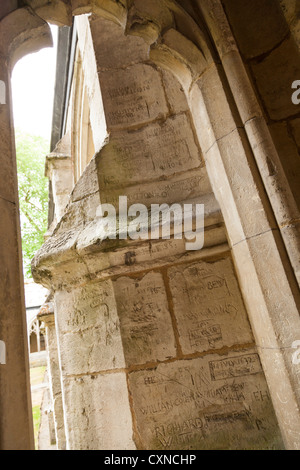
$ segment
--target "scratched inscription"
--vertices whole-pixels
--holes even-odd
[[[261,370],[254,373],[245,370],[243,376],[221,378],[213,380],[211,374],[211,363],[229,360],[238,364],[241,357],[256,358],[255,350],[249,350],[243,353],[232,353],[228,356],[209,355],[203,358],[179,361],[167,364],[160,364],[156,369],[129,373],[129,383],[139,436],[144,448],[153,450],[200,449],[271,449],[282,448],[281,438],[265,378]]]
[[[164,176],[169,176],[177,172],[181,172],[200,166],[200,158],[199,151],[196,145],[190,124],[185,114],[168,119],[165,123],[155,123],[134,132],[119,132],[112,137],[110,143],[102,149],[99,164],[99,180],[102,188],[106,189],[112,186],[125,185],[129,185],[135,183],[139,183]]]
[[[122,70],[118,70],[111,72],[101,72],[99,73],[104,106],[108,127],[118,127],[131,126],[135,124],[147,123],[159,117],[163,117],[167,114],[168,110],[159,73],[151,65],[137,64]]]
[[[161,181],[128,187],[121,187],[114,190],[103,188],[101,192],[101,199],[103,203],[108,203],[113,204],[117,209],[119,202],[119,196],[126,195],[128,199],[128,206],[139,203],[144,204],[149,207],[152,204],[165,203],[170,204],[187,200],[209,192],[209,183],[206,170],[203,168],[191,172],[187,172],[182,175],[175,175],[169,180],[165,181]],[[111,184],[116,184],[116,180]]]
[[[55,298],[56,308],[59,313],[57,317],[62,363],[65,374],[77,374],[123,367],[124,361],[118,315],[111,280],[75,289],[70,292],[57,292]]]
[[[258,354],[253,354],[249,355],[244,355],[223,360],[213,361],[209,362],[210,371],[212,380],[219,380],[234,377],[238,377],[250,374],[261,372],[261,367]]]
[[[212,263],[198,262],[180,267],[170,268],[169,273],[169,281],[172,294],[175,313],[177,320],[182,348],[185,353],[192,353],[198,351],[206,351],[236,344],[244,344],[249,343],[253,340],[250,327],[230,258]]]
[[[169,357],[175,356],[175,343],[170,314],[168,308],[167,300],[162,276],[158,273],[153,272],[146,275],[140,280],[123,277],[114,282],[114,287],[120,321],[125,358],[128,365],[139,363],[144,363],[155,360],[163,360]]]

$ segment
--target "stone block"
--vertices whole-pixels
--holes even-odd
[[[184,174],[175,175],[169,179],[148,183],[141,185],[136,185],[125,188],[113,189],[106,191],[101,191],[101,203],[109,203],[113,205],[118,209],[119,201],[119,196],[127,196],[128,200],[128,206],[139,203],[150,207],[151,204],[163,204],[161,203],[171,204],[176,202],[181,203],[195,198],[202,195],[211,193],[211,188],[206,169],[203,167],[196,170],[183,173]]]
[[[291,119],[290,124],[292,131],[292,133],[296,142],[298,148],[300,151],[300,118],[296,118],[298,119],[292,120]]]
[[[296,144],[289,130],[287,123],[283,122],[281,123],[277,123],[270,126],[271,133],[279,155],[281,163],[299,209],[300,211],[300,190],[299,186],[300,176],[300,155]],[[300,126],[300,118],[298,122]],[[272,171],[276,171],[276,167],[275,169]]]
[[[296,303],[299,290],[295,283],[295,279],[289,264],[284,247],[281,245],[282,241],[280,233],[276,230],[271,230],[235,245],[232,250],[234,258],[239,264],[239,279],[241,288],[249,314],[249,317],[257,344],[263,348],[290,348],[292,343],[300,338],[300,327],[299,314]],[[282,296],[277,295],[282,292]]]
[[[225,222],[230,224],[230,229],[229,236],[232,245],[237,243],[246,238],[249,238],[277,227],[277,225],[273,215],[269,208],[268,202],[265,195],[265,190],[262,185],[258,176],[257,168],[253,158],[251,150],[244,132],[237,129],[213,145],[205,156],[208,172],[213,183],[213,188],[217,199],[220,203]],[[247,217],[242,216],[247,212]]]
[[[69,379],[64,380],[64,398],[67,424],[68,448],[74,450],[135,450],[135,445],[132,438],[132,419],[129,406],[129,401],[125,373],[114,373],[105,375],[92,375]]]
[[[179,340],[184,354],[189,354],[227,347],[239,344],[247,344],[253,341],[251,330],[231,260],[228,258],[223,260],[208,263],[203,261],[170,268],[168,274],[173,300],[174,309],[179,335]]]
[[[0,164],[1,168],[0,191],[0,197],[7,200],[12,202],[16,202],[17,196],[17,181],[13,175],[14,169],[16,173],[16,159],[12,160],[12,154],[13,150],[12,143],[12,138],[10,124],[9,110],[8,105],[4,104],[0,104],[0,125],[1,145]]]
[[[138,432],[143,448],[151,450],[227,450],[282,449],[283,445],[264,376],[256,350],[250,349],[231,353],[221,356],[216,354],[188,361],[184,360],[169,364],[162,364],[154,369],[129,373],[129,386],[132,397]]]
[[[108,130],[115,128],[125,128],[148,123],[158,118],[162,119],[167,115],[168,111],[167,105],[161,79],[160,73],[151,66],[143,64],[138,64],[121,70],[106,72],[103,71],[99,73],[100,86],[101,88]]]
[[[134,279],[123,277],[114,282],[114,288],[120,321],[120,325],[126,363],[127,365],[141,364],[149,362],[168,359],[176,355],[175,341],[163,279],[161,274],[156,272],[151,272],[140,278]]]
[[[98,158],[98,171],[100,187],[105,190],[111,187],[128,186],[133,184],[142,183],[160,178],[165,178],[200,166],[200,151],[196,143],[190,123],[186,114],[182,114],[168,119],[164,122],[156,123],[135,131],[117,132],[112,133],[109,144],[102,149]]]
[[[59,344],[61,355],[61,365],[64,375],[83,374],[124,367],[123,350],[116,304],[115,304],[113,288],[111,281],[88,285],[82,288],[75,289],[71,292],[56,292],[55,297],[56,312],[59,312],[57,316],[57,325],[59,337]]]
[[[170,107],[172,115],[173,114],[184,112],[189,110],[186,96],[182,86],[176,77],[172,73],[167,70],[162,70],[163,81],[168,103]]]
[[[221,69],[214,64],[205,72],[193,86],[188,99],[190,106],[202,151],[204,153],[212,146],[214,142],[231,133],[240,123],[240,118],[235,110],[235,104],[230,94],[224,88],[224,81],[221,74]]]
[[[148,60],[149,47],[144,40],[145,39],[136,36],[125,35],[122,27],[108,20],[94,16],[93,16],[90,21],[91,30],[98,68],[102,70],[107,69],[117,69],[127,67],[134,64],[143,62]]]

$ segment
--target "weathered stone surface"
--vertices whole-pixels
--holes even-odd
[[[176,355],[175,341],[163,279],[161,274],[153,272],[147,274],[140,279],[121,278],[114,282],[114,288],[120,321],[121,332],[125,358],[127,366],[135,364],[141,364],[153,361],[168,359]]]
[[[130,241],[125,244],[117,243],[113,240],[104,242],[102,247],[91,228],[91,231],[95,237],[93,246],[82,237],[77,244],[81,243],[79,255],[85,257],[85,264],[89,274],[98,279],[104,279],[110,276],[118,276],[125,274],[139,273],[145,269],[155,269],[167,265],[171,265],[175,262],[182,261],[183,256],[187,260],[194,260],[200,257],[210,256],[222,254],[228,252],[228,246],[224,227],[222,226],[209,228],[208,227],[204,239],[204,248],[200,251],[186,251],[186,239],[176,240],[175,239],[154,241]],[[220,224],[221,220],[219,211],[210,219],[211,223]],[[62,285],[67,285],[68,280],[62,271]],[[85,232],[84,235],[90,235]]]
[[[18,223],[19,215],[15,204],[4,200],[0,197],[1,230],[0,235],[0,338],[5,344],[6,355],[5,364],[1,364],[0,397],[0,449],[5,450],[28,450],[33,449],[33,436],[28,359],[23,278],[21,272],[21,246],[19,236]]]
[[[0,197],[7,200],[11,202],[15,202],[17,197],[16,190],[14,183],[14,169],[16,172],[16,159],[12,160],[11,152],[13,151],[12,146],[12,138],[10,134],[9,110],[6,104],[0,104],[0,122],[1,144],[1,153],[0,157],[1,171],[2,177],[0,180]]]
[[[223,199],[226,194],[222,208],[224,218],[227,218],[230,212],[231,226],[229,238],[233,245],[246,238],[254,236],[264,232],[270,229],[275,229],[277,225],[273,215],[269,209],[267,201],[264,194],[264,190],[258,177],[256,165],[252,158],[251,150],[249,146],[244,132],[237,129],[215,143],[207,153],[205,157],[210,174],[214,179],[214,184],[213,188],[216,195],[221,191]],[[217,168],[221,164],[228,177],[229,186],[227,186],[221,173]],[[248,217],[242,218],[241,215],[245,209]],[[241,155],[245,155],[242,162]],[[255,196],[254,194],[260,194],[260,197]],[[219,196],[216,197],[220,200]]]
[[[72,9],[69,0],[50,0],[52,1],[44,0],[26,0],[26,2],[37,14],[39,16],[47,21],[52,24],[56,24],[59,26],[72,25]],[[75,8],[75,4],[73,7]]]
[[[69,448],[134,449],[132,429],[139,447],[164,449],[233,448],[280,448],[281,442],[257,353],[260,354],[287,448],[299,448],[299,364],[291,364],[293,348],[291,344],[300,334],[296,283],[281,237],[294,241],[299,217],[292,219],[286,189],[297,190],[291,164],[297,161],[295,149],[300,147],[298,108],[291,104],[291,82],[299,75],[298,51],[291,39],[300,37],[297,1],[245,0],[244,10],[232,0],[184,1],[177,3],[154,0],[25,0],[22,4],[31,5],[36,13],[25,7],[1,23],[2,44],[17,55],[49,43],[49,29],[45,21],[70,22],[72,14],[95,13],[120,23],[120,27],[94,17],[85,18],[78,32],[84,81],[87,86],[92,135],[97,153],[105,142],[106,126],[94,51],[95,44],[100,79],[113,145],[117,130],[134,130],[139,137],[154,130],[177,122],[177,131],[140,142],[127,160],[128,147],[134,147],[134,133],[124,133],[118,147],[124,155],[109,154],[111,147],[106,146],[107,158],[100,169],[96,157],[76,187],[66,213],[51,239],[37,257],[35,268],[38,278],[57,291],[60,346],[68,443]],[[0,95],[1,164],[0,203],[2,217],[1,250],[2,312],[0,316],[1,341],[6,340],[9,370],[1,365],[1,414],[0,447],[30,446],[23,413],[30,408],[25,396],[26,372],[20,266],[17,262],[20,246],[16,217],[16,182],[9,107],[10,93],[7,77],[0,75],[8,88]],[[113,202],[125,189],[131,203],[205,202],[207,243],[202,253],[185,253],[183,241],[100,243],[95,212],[100,202]],[[149,63],[156,59],[157,64],[171,68],[188,90],[192,80],[199,78],[191,91],[189,103],[209,172],[208,177],[192,139],[192,127],[183,122],[188,109],[178,82]],[[292,123],[274,125],[275,139],[288,169],[288,182],[273,177],[279,166],[262,123],[266,109],[273,120],[294,116]],[[222,209],[237,268],[237,273],[253,326],[257,349],[242,350],[252,337],[235,277],[229,260],[215,261],[228,255],[223,224],[209,180]],[[246,80],[238,49],[249,58],[264,106],[257,108],[252,88]],[[203,73],[213,49],[217,49],[225,70],[212,65]],[[272,220],[277,206],[286,218],[287,224]],[[204,264],[206,271],[199,281],[193,270]],[[222,5],[225,5],[236,38],[231,34]],[[144,164],[145,153],[155,160],[153,167]],[[279,13],[279,4],[286,8],[287,24]],[[79,110],[70,102],[70,122]],[[88,27],[89,20],[96,25],[93,40]],[[237,129],[242,125],[237,108],[248,133]],[[79,119],[72,131],[79,137]],[[88,162],[82,154],[82,167]],[[129,370],[120,372],[129,363]],[[130,403],[134,412],[132,423]]]
[[[57,292],[55,296],[55,303],[58,314],[56,320],[59,333],[59,341],[61,356],[61,367],[65,376],[125,367],[118,315],[114,297],[114,293],[111,281],[95,284],[90,284],[83,288],[74,289],[71,293],[63,292]]]
[[[298,114],[299,108],[293,104],[291,97],[293,91],[291,87],[293,82],[300,76],[300,58],[298,48],[292,38],[289,38],[274,50],[262,61],[252,65],[252,69],[257,85],[259,93],[271,119],[278,120],[286,118]]]
[[[189,110],[186,96],[182,86],[179,82],[177,78],[170,72],[166,70],[162,70],[163,81],[168,103],[170,107],[172,115],[173,114],[184,112]]]
[[[293,120],[290,121],[290,125],[292,129],[292,132],[299,150],[300,150],[300,118]]]
[[[238,51],[233,50],[222,57],[222,63],[234,98],[243,124],[244,124],[252,120],[253,118],[262,116],[262,109],[258,102],[252,83],[242,58]]]
[[[90,20],[91,31],[93,38],[93,42],[96,53],[96,57],[99,69],[115,69],[129,66],[133,64],[142,62],[148,60],[148,55],[149,47],[142,38],[125,35],[121,26],[99,17],[93,16]]]
[[[18,60],[27,54],[39,51],[42,47],[51,47],[53,44],[51,32],[49,25],[43,20],[32,10],[28,7],[19,8],[2,19],[0,26],[0,34],[1,54],[5,55],[8,59],[9,64],[12,69]]]
[[[57,338],[54,321],[50,321],[46,321],[46,335],[48,358],[48,365],[47,372],[49,377],[49,381],[51,386],[50,393],[53,404],[53,409],[55,430],[57,449],[62,450],[66,450],[66,442],[64,420],[63,412],[62,393],[60,373],[59,362],[59,358],[57,344]],[[52,312],[52,318],[54,315]]]
[[[81,200],[89,196],[93,195],[99,191],[99,186],[97,170],[97,166],[95,158],[93,158],[88,165],[80,178],[74,188],[71,197],[71,199],[73,202]],[[100,197],[99,200],[100,202]]]
[[[189,354],[197,351],[201,352],[235,345],[251,343],[253,338],[245,309],[237,283],[231,260],[229,258],[224,260],[209,263],[201,262],[175,267],[168,270],[168,274],[177,324],[179,332],[179,340],[184,354]]]
[[[229,238],[233,245],[234,259],[246,306],[253,326],[256,343],[263,344],[271,338],[275,348],[279,346],[277,342],[287,345],[291,339],[291,327],[283,330],[278,320],[278,311],[287,318],[294,318],[297,332],[299,327],[299,314],[294,301],[299,302],[298,291],[294,290],[290,297],[284,294],[286,288],[290,291],[289,283],[293,284],[295,279],[282,241],[273,232],[276,228],[276,223],[272,222],[273,217],[264,195],[264,191],[260,184],[260,177],[256,172],[252,152],[239,151],[236,155],[239,169],[243,182],[237,193],[235,166],[227,166],[229,154],[233,155],[237,149],[237,143],[230,149],[230,145],[220,146],[220,139],[216,145],[210,142],[223,136],[224,126],[223,118],[216,112],[217,120],[214,119],[213,107],[222,103],[227,114],[228,108],[222,87],[213,87],[214,97],[209,98],[212,90],[207,82],[206,89],[196,91],[202,99],[204,124],[195,127],[202,147],[202,140],[209,150],[210,144],[215,147],[208,159],[209,151],[205,157],[208,172],[216,197],[220,204],[226,225]],[[299,386],[299,377],[295,375],[292,365],[283,359],[276,364],[276,373],[270,361],[266,360],[264,364],[265,369],[273,372],[267,377],[275,407],[281,408],[280,424],[286,446],[290,449],[296,448],[293,436],[297,429],[298,436],[300,427],[298,390]],[[278,373],[286,383],[286,398],[280,402],[276,394]],[[267,338],[261,317],[265,318],[271,332]],[[280,81],[282,76],[281,71],[273,69],[274,81]],[[198,118],[198,107],[192,105],[191,109],[196,123]],[[266,264],[277,259],[276,268],[272,265],[266,275]],[[253,187],[245,198],[244,186]],[[279,276],[286,287],[284,289],[277,284]],[[256,235],[251,230],[256,226],[259,230]],[[265,234],[259,229],[259,225],[267,230]],[[250,228],[249,236],[245,232],[246,227]],[[276,273],[276,283],[273,282],[273,273]],[[252,202],[259,210],[255,212]],[[269,243],[260,243],[267,238]],[[226,137],[231,140],[234,133]],[[281,267],[277,260],[281,257]],[[217,100],[220,90],[222,96]],[[255,184],[250,183],[254,178]],[[252,218],[253,223],[248,224]],[[226,142],[225,136],[222,142]]]
[[[200,78],[191,89],[188,100],[193,117],[202,151],[204,153],[213,145],[215,141],[220,139],[225,136],[229,135],[237,126],[239,118],[232,113],[230,97],[224,91],[220,75],[220,71],[216,65],[212,65]]]
[[[118,450],[135,450],[135,445],[132,439],[132,419],[129,406],[129,401],[125,373],[114,373],[106,375],[92,375],[69,379],[64,380],[64,403],[66,415],[68,442],[68,448],[76,450],[97,450],[101,449]]]
[[[253,339],[225,241],[221,218],[194,136],[194,125],[198,134],[215,194],[221,205],[234,255],[239,278],[254,327],[254,333],[272,391],[272,397],[280,411],[281,426],[289,430],[283,434],[289,446],[297,446],[291,436],[297,432],[297,368],[289,366],[290,342],[298,332],[295,303],[290,299],[285,300],[286,291],[292,297],[292,278],[270,205],[261,178],[267,166],[258,163],[257,155],[269,155],[270,142],[253,119],[262,116],[246,74],[220,0],[207,0],[206,17],[209,36],[214,38],[231,87],[230,91],[221,65],[211,65],[203,72],[211,58],[210,51],[216,45],[204,40],[201,23],[187,32],[192,22],[180,7],[174,4],[174,16],[164,16],[166,6],[157,0],[131,2],[126,32],[144,36],[148,44],[155,42],[149,55],[148,47],[138,38],[124,36],[122,28],[91,17],[93,33],[89,31],[88,20],[79,29],[79,45],[83,58],[82,76],[87,84],[91,112],[92,130],[96,137],[105,136],[106,129],[100,93],[101,88],[111,142],[99,152],[104,139],[98,141],[97,155],[77,185],[67,212],[52,238],[38,257],[37,268],[41,277],[46,277],[46,267],[51,273],[50,285],[57,291],[59,335],[67,428],[70,448],[132,447],[131,432],[137,430],[136,443],[143,448],[278,448],[281,443],[256,349],[242,350],[253,345]],[[119,195],[128,195],[128,204],[143,203],[205,202],[208,221],[205,230],[208,239],[202,253],[185,253],[184,241],[156,242],[102,240],[97,217],[99,202],[109,202],[117,206]],[[73,6],[77,12],[103,12],[108,4],[117,6],[117,2],[77,0]],[[157,68],[157,64],[171,68],[189,94],[189,105],[195,122],[189,123],[184,96],[177,81]],[[122,407],[119,418],[127,423],[122,441],[111,417],[118,407]],[[288,385],[276,396],[276,374]],[[276,349],[279,359],[272,365],[272,354],[263,350],[269,346]],[[262,252],[274,273],[268,278]],[[129,401],[133,404],[134,427],[129,414]],[[219,18],[220,26],[215,35],[212,24]],[[81,133],[79,120],[73,131]],[[70,110],[80,114],[80,105]],[[165,17],[168,28],[161,31]],[[248,126],[247,136],[242,127],[246,122]],[[167,377],[163,384],[156,377]],[[280,293],[280,280],[284,287],[284,293]],[[289,330],[289,324],[293,324],[293,336]],[[262,40],[256,47],[266,47]],[[191,80],[197,81],[190,91]],[[82,167],[87,163],[83,154]]]
[[[122,70],[111,72],[100,72],[99,75],[108,129],[130,127],[145,124],[159,118],[163,118],[167,115],[168,110],[159,72],[149,65],[137,64]]]
[[[72,11],[73,15],[81,15],[91,13],[95,13],[95,15],[103,17],[108,19],[118,24],[125,26],[127,14],[126,4],[126,0],[72,0]],[[68,1],[70,0],[63,0]]]
[[[170,204],[178,202],[182,202],[197,198],[198,196],[211,193],[211,189],[205,168],[200,168],[199,170],[187,172],[180,175],[176,175],[169,179],[150,183],[146,183],[125,188],[120,188],[107,191],[102,191],[101,196],[101,202],[113,204],[118,210],[119,197],[125,195],[128,199],[128,207],[133,204],[137,203],[144,204],[148,207],[152,204],[160,204],[165,203]]]
[[[129,373],[129,385],[132,396],[139,437],[145,449],[173,450],[180,449],[192,450],[249,449],[279,449],[283,447],[267,386],[256,350],[251,349],[232,352],[222,356],[212,355],[188,361],[180,361],[170,364],[160,365],[154,369]]]
[[[213,36],[215,44],[219,52],[221,57],[222,57],[229,52],[236,51],[239,49],[234,38],[233,37],[232,32],[225,13],[224,8],[220,0],[207,0],[204,2],[201,0],[195,0],[195,2],[198,6],[202,14],[205,19],[207,25]]]
[[[288,27],[277,2],[270,0],[249,0],[243,1],[243,6],[234,0],[224,0],[225,10],[227,14],[235,36],[237,40],[242,53],[246,58],[250,58],[258,56],[269,51],[281,42],[288,32]]]
[[[280,7],[281,7],[287,22],[290,30],[299,48],[300,44],[300,3],[296,0],[279,0]]]
[[[280,123],[277,123],[270,126],[271,132],[283,167],[297,204],[300,211],[300,189],[299,185],[300,177],[300,155],[297,146],[293,137],[289,131],[288,124],[284,122]],[[272,168],[270,163],[270,173],[277,172],[277,168]],[[298,125],[300,124],[300,120],[298,118]],[[298,129],[297,125],[294,129]]]
[[[234,246],[233,249],[234,260],[240,260],[243,266],[240,271],[240,285],[246,302],[250,302],[254,308],[252,312],[249,316],[257,343],[263,348],[290,348],[292,343],[300,337],[300,325],[294,298],[292,292],[295,288],[295,280],[291,271],[285,280],[281,276],[280,271],[286,266],[281,264],[281,254],[271,255],[273,249],[280,241],[280,235],[278,230],[271,230],[267,232],[259,235]],[[284,293],[284,302],[277,299],[271,293],[271,287],[276,291]],[[260,283],[260,289],[257,289],[256,294],[253,293],[253,286],[257,275]],[[256,270],[250,269],[250,263],[251,257],[255,264]],[[263,253],[264,262],[262,266],[258,262],[262,256]],[[272,316],[270,317],[266,312],[272,308]],[[278,328],[282,334],[277,335]],[[285,314],[285,307],[288,311],[288,315]],[[267,264],[269,269],[264,269]],[[265,333],[260,336],[260,331]],[[298,389],[296,393],[300,393]]]
[[[188,118],[184,113],[160,123],[156,123],[136,131],[113,133],[108,144],[101,151],[98,160],[98,168],[100,188],[106,190],[111,187],[126,186],[136,183],[141,183],[183,172],[200,166],[200,152],[195,140]]]

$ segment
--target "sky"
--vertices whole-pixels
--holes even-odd
[[[58,27],[51,26],[54,43],[54,48],[46,48],[36,53],[25,56],[15,65],[12,76],[12,88],[14,119],[15,127],[25,132],[44,137],[50,141],[52,120],[56,65],[56,59],[57,39]]]

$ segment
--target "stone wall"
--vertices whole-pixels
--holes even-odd
[[[49,29],[44,20],[70,26],[73,15],[92,14],[77,20],[82,66],[89,108],[95,154],[75,186],[67,204],[64,191],[59,201],[58,223],[32,263],[35,279],[53,291],[57,350],[53,334],[49,346],[59,380],[54,381],[62,401],[64,424],[60,426],[61,410],[56,409],[56,429],[64,429],[67,449],[197,449],[276,448],[299,449],[300,417],[300,383],[299,364],[293,361],[293,345],[300,337],[299,306],[299,218],[297,177],[298,111],[291,104],[290,78],[298,72],[298,13],[296,1],[243,1],[243,15],[232,0],[163,1],[157,0],[26,0],[27,7],[17,9],[17,2],[5,2],[0,6],[1,68],[0,79],[5,85],[5,99],[1,98],[0,111],[2,176],[0,180],[0,198],[4,223],[0,229],[3,296],[0,324],[1,340],[6,344],[8,364],[1,366],[1,448],[32,448],[27,355],[25,337],[23,296],[15,297],[16,285],[21,287],[19,225],[9,79],[11,68],[20,56],[49,44]],[[119,195],[127,195],[129,203],[138,202],[149,206],[154,203],[205,203],[205,242],[202,251],[186,252],[184,240],[106,240],[99,214],[100,203],[116,203]],[[75,99],[71,104],[71,160],[74,156],[74,141],[78,136],[75,114],[80,108]],[[15,407],[9,407],[13,389]],[[50,178],[61,169],[52,167]]]
[[[269,393],[226,239],[222,217],[210,185],[190,110],[184,91],[174,76],[149,62],[147,45],[141,38],[124,36],[122,28],[107,20],[91,17],[77,19],[79,34],[85,37],[92,35],[109,141],[96,155],[75,187],[65,214],[55,231],[36,258],[36,275],[54,289],[55,314],[59,348],[67,443],[70,449],[134,449],[282,448],[283,444]],[[137,241],[102,240],[97,211],[100,202],[117,205],[119,195],[128,195],[128,204],[179,203],[196,202],[205,204],[205,248],[198,252],[185,252],[184,240]]]

